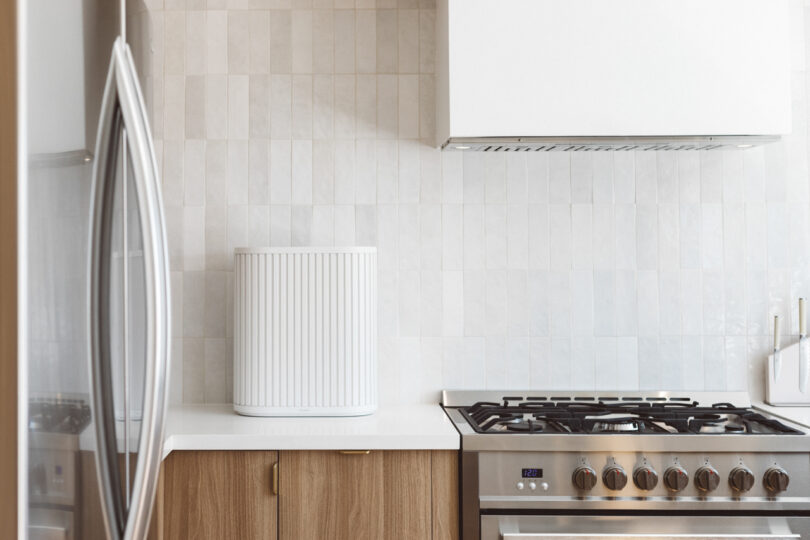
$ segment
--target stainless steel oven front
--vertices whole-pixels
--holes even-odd
[[[691,515],[687,514],[659,515],[646,513],[642,514],[604,515],[561,514],[555,515],[485,515],[481,516],[481,540],[587,540],[605,538],[637,540],[651,539],[662,540],[687,540],[692,539],[711,540],[784,540],[810,537],[810,518],[806,518],[766,515],[737,515],[721,516]]]
[[[632,449],[629,444],[614,444],[612,450],[591,450],[583,445],[579,451],[552,445],[545,451],[461,451],[461,501],[462,540],[516,540],[616,538],[639,539],[647,538],[668,539],[765,539],[810,538],[810,453],[789,451],[777,453],[742,451],[732,452],[666,451],[663,447],[654,452]],[[631,478],[620,489],[610,489],[601,476],[611,466],[622,466],[629,475],[643,465],[663,475],[673,465],[688,473],[691,479],[678,493],[668,489],[664,480],[642,490]],[[782,492],[769,491],[763,480],[764,472],[776,466],[791,472],[789,486]],[[731,470],[743,466],[751,470],[758,480],[743,493],[735,490],[728,480]],[[722,478],[709,493],[699,489],[693,472],[708,465]],[[598,473],[599,479],[588,491],[576,489],[571,476],[581,466]]]

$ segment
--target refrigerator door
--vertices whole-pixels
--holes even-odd
[[[99,120],[93,176],[89,290],[90,314],[91,399],[97,445],[96,468],[107,536],[112,539],[138,539],[145,538],[157,484],[162,448],[168,369],[169,317],[169,275],[167,246],[156,162],[144,104],[129,47],[120,37],[114,44]]]

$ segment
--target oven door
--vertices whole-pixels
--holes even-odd
[[[797,518],[762,516],[703,516],[670,514],[664,515],[524,515],[517,516],[501,515],[481,515],[481,540],[587,540],[605,538],[636,540],[652,539],[661,540],[715,539],[720,540],[778,540],[810,538],[810,517]]]

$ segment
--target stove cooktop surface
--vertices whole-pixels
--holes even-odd
[[[752,408],[742,394],[700,394],[700,400],[686,395],[663,393],[652,395],[570,395],[504,394],[496,401],[491,391],[479,395],[470,392],[470,397],[489,398],[467,404],[452,404],[477,434],[595,434],[660,435],[671,434],[694,435],[706,434],[761,435],[775,434],[786,435],[804,435],[802,431]],[[706,400],[711,397],[722,401]]]

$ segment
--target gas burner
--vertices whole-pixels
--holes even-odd
[[[506,396],[499,401],[478,402],[468,407],[459,407],[460,412],[478,433],[526,433],[535,434],[558,433],[627,434],[711,434],[734,435],[765,434],[801,434],[801,432],[774,419],[765,416],[747,407],[738,407],[726,402],[703,406],[697,402],[686,398],[580,398],[552,397],[547,399]]]

